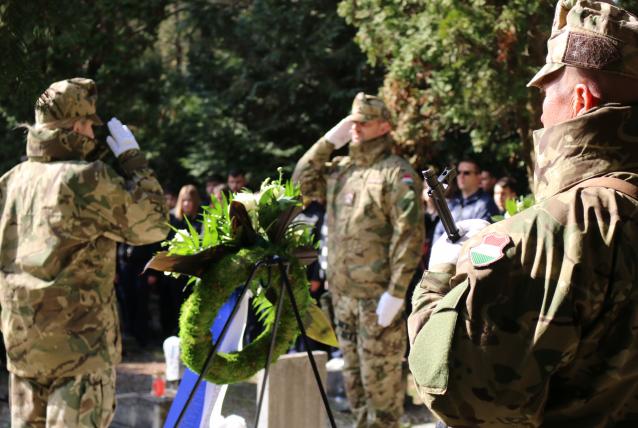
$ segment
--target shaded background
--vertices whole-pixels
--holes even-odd
[[[524,85],[543,63],[555,2],[545,0],[467,1],[379,0],[182,0],[80,0],[72,2],[57,0],[5,0],[0,6],[0,139],[0,172],[4,172],[17,163],[24,152],[24,131],[14,129],[18,123],[32,122],[34,100],[51,82],[74,76],[95,78],[99,88],[98,112],[105,120],[115,115],[131,126],[163,183],[174,188],[238,166],[248,171],[253,186],[266,176],[273,176],[278,165],[290,172],[296,160],[318,138],[348,112],[352,98],[359,91],[382,94],[396,116],[398,149],[419,168],[429,164],[441,166],[473,150],[499,175],[511,174],[525,183],[532,164],[531,130],[540,126],[540,95]],[[635,10],[638,0],[619,2]],[[104,128],[97,135],[104,139]]]

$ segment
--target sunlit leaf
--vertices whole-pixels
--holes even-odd
[[[308,337],[318,342],[335,347],[339,347],[338,341],[332,325],[321,309],[317,305],[313,303],[308,308],[304,322],[304,326]]]

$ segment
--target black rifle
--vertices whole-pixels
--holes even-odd
[[[428,187],[428,195],[433,201],[450,242],[456,242],[461,238],[459,229],[456,225],[446,201],[444,194],[445,189],[444,187],[448,182],[456,177],[456,172],[455,168],[446,168],[438,178],[437,177],[434,170],[431,168],[422,172]]]

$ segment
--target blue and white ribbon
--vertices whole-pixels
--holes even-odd
[[[198,428],[221,427],[225,425],[221,410],[228,385],[217,385],[203,380],[198,387],[178,428]],[[225,336],[217,351],[227,353],[241,350],[243,336],[246,324],[250,290],[245,295]],[[173,428],[199,375],[186,368],[163,428]],[[241,288],[237,288],[220,310],[212,325],[211,330],[213,343],[218,339],[225,324],[230,316],[235,305],[240,296]]]

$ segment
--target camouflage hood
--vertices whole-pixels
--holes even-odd
[[[368,166],[374,163],[381,156],[385,154],[390,154],[393,142],[388,133],[383,136],[357,144],[358,143],[350,142],[349,147],[349,155],[356,165],[361,166]]]
[[[629,106],[617,104],[606,104],[591,111],[582,116],[546,129],[537,130],[534,134],[534,142],[536,161],[534,176],[534,193],[537,200],[543,200],[576,184],[587,179],[617,171],[638,172],[638,106]]]
[[[27,155],[29,159],[43,162],[47,162],[65,160],[82,160],[93,161],[99,159],[105,155],[108,149],[105,145],[101,144],[96,140],[69,130],[60,128],[54,129],[49,129],[42,127],[33,127],[29,129],[27,140]]]

